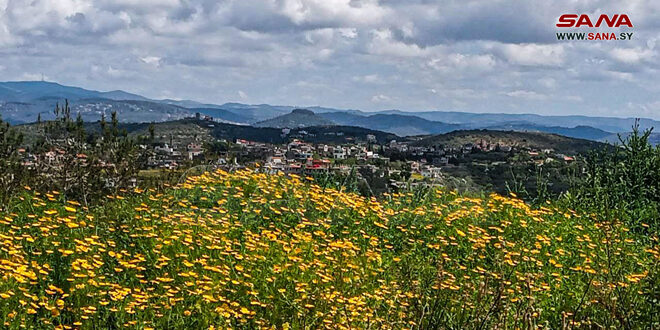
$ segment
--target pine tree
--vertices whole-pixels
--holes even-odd
[[[148,129],[149,131],[149,133],[150,141],[153,142],[155,137],[155,128],[153,123],[151,124],[150,124]]]
[[[70,121],[71,117],[70,116],[70,109],[68,99],[65,99],[64,114],[64,121]]]
[[[115,140],[119,135],[118,124],[119,124],[118,120],[118,116],[116,111],[112,111],[111,116],[111,132],[113,140]]]
[[[106,123],[105,114],[104,112],[101,116],[100,124],[101,132],[101,136],[105,136],[106,127]]]
[[[76,123],[79,128],[82,128],[84,124],[82,117],[80,112],[77,113]]]
[[[78,142],[81,146],[84,146],[85,142],[85,135],[84,122],[80,113],[80,112],[77,113],[76,124],[76,130]]]
[[[56,106],[54,110],[54,115],[55,113],[56,120],[59,120],[60,111],[59,102],[56,102]]]

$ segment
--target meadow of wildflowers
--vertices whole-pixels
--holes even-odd
[[[87,208],[74,201],[66,201],[56,192],[26,192],[0,215],[0,320],[5,328],[78,328],[83,329],[130,328],[141,329],[278,328],[528,328],[597,327],[642,328],[658,327],[658,269],[660,250],[656,236],[638,234],[616,221],[601,222],[595,215],[584,215],[551,205],[534,209],[513,196],[468,197],[444,190],[390,194],[377,199],[319,186],[301,177],[263,174],[247,170],[230,173],[219,171],[189,178],[185,183],[162,192],[136,190],[121,196],[109,196],[102,206]]]

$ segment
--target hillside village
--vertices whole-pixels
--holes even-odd
[[[330,127],[320,131],[313,127],[295,130],[288,128],[277,129],[279,142],[275,143],[239,138],[216,136],[220,124],[210,116],[198,114],[186,120],[153,124],[136,128],[130,134],[138,138],[140,158],[139,170],[146,173],[163,172],[179,172],[202,165],[208,168],[240,169],[248,167],[271,173],[279,172],[312,177],[332,175],[346,176],[352,173],[382,191],[421,185],[446,185],[448,179],[468,180],[471,187],[484,186],[503,192],[505,182],[496,177],[502,173],[508,176],[512,168],[524,169],[550,167],[556,168],[568,166],[580,158],[579,151],[592,142],[565,138],[554,146],[542,139],[561,138],[541,133],[495,133],[488,131],[466,131],[462,134],[410,137],[369,134],[340,131]],[[66,148],[55,148],[35,153],[27,146],[21,149],[22,162],[26,167],[37,168],[45,164],[52,168],[65,166],[74,159],[78,163],[85,164],[87,157],[84,152],[74,155],[67,155]],[[138,175],[131,179],[134,185],[138,184],[142,176]],[[116,166],[109,162],[97,166]],[[274,130],[269,128],[254,128],[261,130]]]

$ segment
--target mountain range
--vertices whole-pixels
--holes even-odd
[[[109,116],[111,112],[116,111],[121,122],[160,122],[192,117],[197,113],[212,117],[217,121],[233,124],[280,128],[295,128],[330,125],[354,126],[391,133],[402,136],[441,134],[457,130],[481,129],[554,133],[570,137],[609,142],[618,140],[617,134],[627,134],[635,122],[635,118],[596,117],[588,116],[546,116],[533,114],[479,113],[448,111],[420,111],[412,112],[396,110],[369,112],[321,107],[307,107],[303,110],[293,106],[281,106],[264,104],[252,105],[238,103],[210,104],[187,100],[157,100],[120,90],[105,92],[41,81],[20,81],[16,82],[0,82],[0,117],[13,124],[35,122],[40,115],[43,120],[54,119],[53,109],[56,103],[62,104],[65,99],[69,101],[74,115],[80,114],[85,121],[98,121],[102,115]],[[660,127],[660,122],[652,119],[642,118],[639,123],[641,129]],[[657,142],[660,138],[653,133],[652,140]]]

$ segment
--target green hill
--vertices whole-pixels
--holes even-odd
[[[138,136],[149,136],[149,126],[153,125],[157,139],[166,142],[173,136],[200,136],[203,140],[216,139],[225,139],[231,141],[242,139],[258,142],[279,144],[288,142],[292,139],[300,139],[310,142],[339,144],[346,143],[367,142],[367,135],[373,135],[379,143],[384,143],[401,138],[394,134],[357,127],[349,126],[319,126],[291,129],[288,135],[283,134],[282,129],[266,127],[256,127],[244,125],[239,125],[187,118],[178,120],[153,123],[119,123],[118,129],[126,131],[129,135]],[[43,135],[43,130],[35,123],[14,126],[25,136],[25,144],[29,145]],[[99,133],[101,129],[100,122],[85,122],[85,128],[88,133]]]
[[[444,134],[425,137],[421,138],[412,144],[419,146],[440,146],[459,147],[469,143],[478,143],[483,140],[487,143],[539,149],[552,149],[558,152],[569,154],[583,154],[596,149],[609,148],[612,146],[604,143],[567,137],[555,134],[538,132],[530,132],[487,130],[461,130]]]
[[[294,109],[291,113],[287,114],[253,124],[256,127],[289,128],[297,128],[315,126],[330,126],[336,124],[332,121],[324,118],[309,110],[299,109]]]

